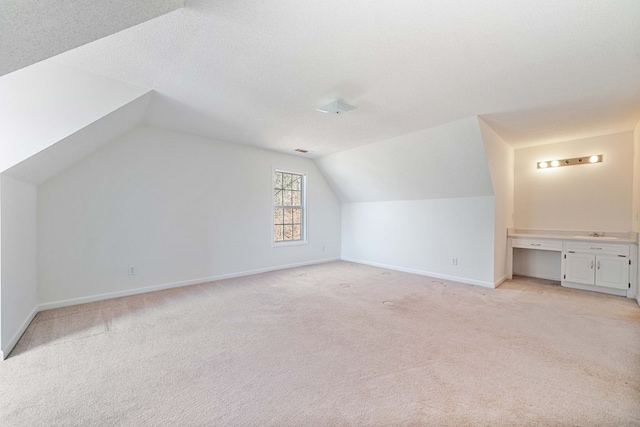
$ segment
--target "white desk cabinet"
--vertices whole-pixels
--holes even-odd
[[[540,230],[536,233],[526,232],[517,230],[508,232],[507,277],[511,278],[513,274],[513,252],[515,248],[554,252],[561,256],[561,265],[560,279],[562,286],[623,296],[632,297],[637,295],[638,257],[638,237],[636,233],[625,235],[601,237],[573,234],[572,232],[556,233],[552,231]]]
[[[616,289],[626,291],[631,287],[630,270],[629,245],[611,244],[565,242],[564,247],[563,261],[564,268],[562,284],[569,287],[573,284],[578,284]]]
[[[563,276],[563,282],[570,282],[625,290],[630,287],[629,274],[629,268],[630,266],[628,257],[621,257],[610,255],[596,255],[580,253],[567,253],[564,260],[565,266],[565,273]]]

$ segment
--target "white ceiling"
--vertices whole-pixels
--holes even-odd
[[[3,172],[21,181],[35,185],[40,185],[104,145],[135,127],[143,120],[152,92],[148,92],[116,109],[77,131],[47,147]]]
[[[290,153],[295,148],[309,149],[315,157],[412,132],[479,114],[506,140],[516,147],[633,129],[640,115],[640,0],[397,0],[393,2],[378,0],[280,0],[276,2],[186,0],[184,8],[59,55],[53,61],[156,90],[145,119],[150,124]],[[337,96],[359,108],[343,116],[333,117],[314,110]]]
[[[0,0],[0,76],[14,71],[68,50],[161,15],[183,6],[185,0],[144,0],[138,1],[120,0]]]
[[[127,115],[120,113],[114,116],[121,118],[121,124],[112,119],[113,132],[120,133],[142,119],[149,101],[151,91],[138,86],[46,61],[42,61],[13,73],[0,77],[0,173],[10,168],[76,133],[80,130],[93,125],[98,121],[140,98],[144,97],[147,101],[125,111]],[[70,139],[83,147],[76,147],[78,153],[88,153],[88,147],[96,147],[96,139],[98,135],[108,135],[109,131],[99,126],[92,132],[82,132],[89,138],[85,141],[77,137]],[[59,160],[44,168],[53,171],[61,171],[63,166],[68,166],[62,156],[55,156]]]
[[[494,196],[494,191],[478,119],[470,117],[395,138],[328,155],[314,161],[343,203],[418,200]]]

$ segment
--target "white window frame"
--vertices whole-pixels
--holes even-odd
[[[278,168],[273,168],[271,176],[271,219],[271,241],[273,247],[281,247],[303,245],[308,244],[308,231],[307,212],[308,208],[307,195],[307,173]],[[301,239],[299,240],[275,241],[275,212],[276,206],[274,200],[275,179],[277,171],[278,172],[298,175],[302,177],[301,188]]]

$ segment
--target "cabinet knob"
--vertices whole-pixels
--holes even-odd
[[[593,269],[594,267],[594,261],[592,260],[590,265],[590,269]]]

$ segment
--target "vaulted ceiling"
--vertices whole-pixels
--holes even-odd
[[[478,114],[514,147],[630,130],[640,119],[640,3],[636,0],[536,0],[400,0],[392,2],[377,0],[283,0],[275,2],[187,0],[182,8],[53,57],[51,62],[155,90],[144,119],[150,124],[238,143],[287,152],[299,147],[310,150],[312,158],[409,133]],[[338,118],[314,110],[337,96],[358,108]],[[99,16],[82,8],[72,13],[75,20],[104,27]],[[105,2],[96,2],[112,20],[126,28],[126,16],[120,16]],[[38,12],[32,19],[39,21],[49,19]],[[56,24],[61,33],[72,29]],[[43,31],[41,44],[49,43]]]
[[[101,38],[182,7],[185,0],[164,0],[142,1],[118,0],[101,1],[91,0],[1,0],[0,5],[0,76]]]

